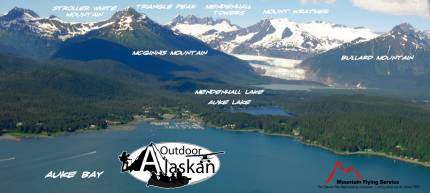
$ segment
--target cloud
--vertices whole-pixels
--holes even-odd
[[[303,4],[308,3],[331,3],[329,4],[334,3],[337,1],[335,0],[301,0],[299,1]]]
[[[430,0],[352,0],[353,5],[360,8],[371,11],[378,12],[395,15],[406,16],[406,15],[426,17],[426,18],[430,18]]]

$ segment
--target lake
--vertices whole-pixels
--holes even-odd
[[[260,107],[242,107],[244,108],[239,107],[235,108],[236,107],[227,108],[227,110],[225,111],[232,112],[239,112],[246,113],[254,115],[271,115],[288,116],[292,116],[293,114],[294,113],[287,112],[282,109],[283,108],[277,107],[266,106],[262,106]]]
[[[67,193],[88,192],[95,193],[170,192],[181,193],[292,193],[341,192],[405,192],[412,193],[417,192],[426,193],[430,192],[430,169],[421,166],[395,161],[381,157],[357,155],[351,156],[340,156],[319,148],[305,145],[291,138],[286,137],[265,135],[252,132],[235,132],[209,128],[205,129],[169,129],[163,126],[158,126],[142,123],[136,129],[128,131],[105,131],[41,139],[35,139],[16,141],[0,140],[0,192],[15,193]],[[123,150],[132,151],[151,142],[182,142],[191,143],[205,147],[213,151],[226,151],[225,155],[220,155],[221,167],[218,173],[210,179],[199,184],[171,190],[148,187],[128,174],[120,173],[120,163],[117,158]],[[354,166],[365,179],[378,179],[399,180],[402,185],[420,185],[418,189],[401,189],[397,190],[389,189],[320,189],[317,185],[322,185],[328,176],[336,161],[340,161],[345,167]],[[89,170],[105,171],[100,179],[43,179],[50,170],[56,171],[63,170]],[[335,178],[342,177],[350,178],[351,173],[345,174],[338,172]]]
[[[329,86],[302,84],[263,84],[261,85],[252,85],[254,86],[266,89],[275,90],[297,91],[304,91],[323,90],[350,90],[354,91],[367,90],[379,90],[375,88],[350,87],[340,86]]]

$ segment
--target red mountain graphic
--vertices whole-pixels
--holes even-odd
[[[329,176],[326,180],[326,184],[330,183],[332,179],[335,175],[338,168],[340,168],[343,172],[347,174],[348,173],[352,171],[353,171],[358,180],[362,180],[362,176],[358,170],[357,170],[352,166],[351,166],[346,169],[345,168],[340,161],[336,161],[336,162]]]

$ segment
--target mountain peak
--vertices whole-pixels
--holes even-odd
[[[416,31],[414,27],[408,23],[403,23],[401,24],[400,24],[394,27],[391,31],[391,32],[402,33],[407,34],[412,33]]]
[[[176,14],[172,19],[172,21],[179,20],[183,19],[183,16],[179,14]]]
[[[140,15],[140,13],[133,8],[132,7],[128,7],[123,10],[124,11],[128,13],[133,14]]]
[[[184,16],[180,15],[176,15],[171,21],[169,24],[169,25],[173,26],[177,24],[201,24],[214,25],[219,23],[226,22],[230,25],[232,25],[230,21],[226,19],[216,19],[216,20],[211,17],[206,17],[200,18],[194,15],[190,15]]]
[[[124,17],[131,17],[135,18],[140,17],[145,17],[145,15],[140,13],[131,7],[128,7],[124,9],[125,10],[117,11],[111,18],[111,19],[116,20],[118,20]]]
[[[257,23],[251,26],[261,26],[259,27],[266,26],[271,26],[272,24],[272,22],[281,21],[283,20],[281,19],[265,18],[261,20]]]
[[[11,21],[9,20],[22,19],[27,18],[31,19],[34,18],[38,18],[39,16],[34,11],[27,9],[20,8],[18,7],[14,7],[14,8],[10,10],[7,14],[1,17],[2,20]]]
[[[61,20],[55,15],[50,15],[48,18],[48,19],[59,20]]]
[[[258,22],[269,22],[275,18],[267,17],[266,17],[262,19]],[[284,17],[283,19],[285,19]]]

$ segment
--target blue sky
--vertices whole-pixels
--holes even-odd
[[[196,9],[188,10],[179,10],[175,9],[165,10],[144,10],[143,12],[152,19],[162,24],[166,23],[177,14],[185,15],[192,14],[202,17],[209,16],[216,18],[221,17],[214,14],[213,11],[205,9],[206,4],[246,4],[251,6],[251,10],[246,10],[245,14],[241,16],[232,16],[226,17],[233,22],[241,26],[247,26],[253,24],[266,17],[275,18],[288,18],[293,21],[304,22],[315,20],[326,21],[355,27],[358,26],[364,26],[380,32],[386,31],[400,23],[407,22],[419,29],[424,30],[430,30],[430,16],[428,15],[429,7],[427,0],[398,0],[389,2],[392,4],[387,4],[388,0],[291,0],[260,0],[244,1],[222,0],[217,1],[205,0],[190,0],[186,1],[176,0],[127,0],[117,1],[95,0],[91,1],[77,0],[39,0],[35,1],[21,0],[2,0],[0,12],[5,13],[16,6],[31,9],[43,17],[51,15],[56,15],[65,21],[84,22],[100,21],[109,18],[114,12],[105,12],[103,17],[82,17],[78,18],[66,17],[64,12],[56,12],[52,11],[54,6],[81,6],[85,5],[94,6],[117,6],[121,9],[128,7],[132,7],[136,8],[136,4],[179,4],[187,3],[196,5]],[[263,14],[264,9],[329,9],[329,14],[290,14],[268,15]],[[399,2],[401,3],[394,4],[390,2]]]

